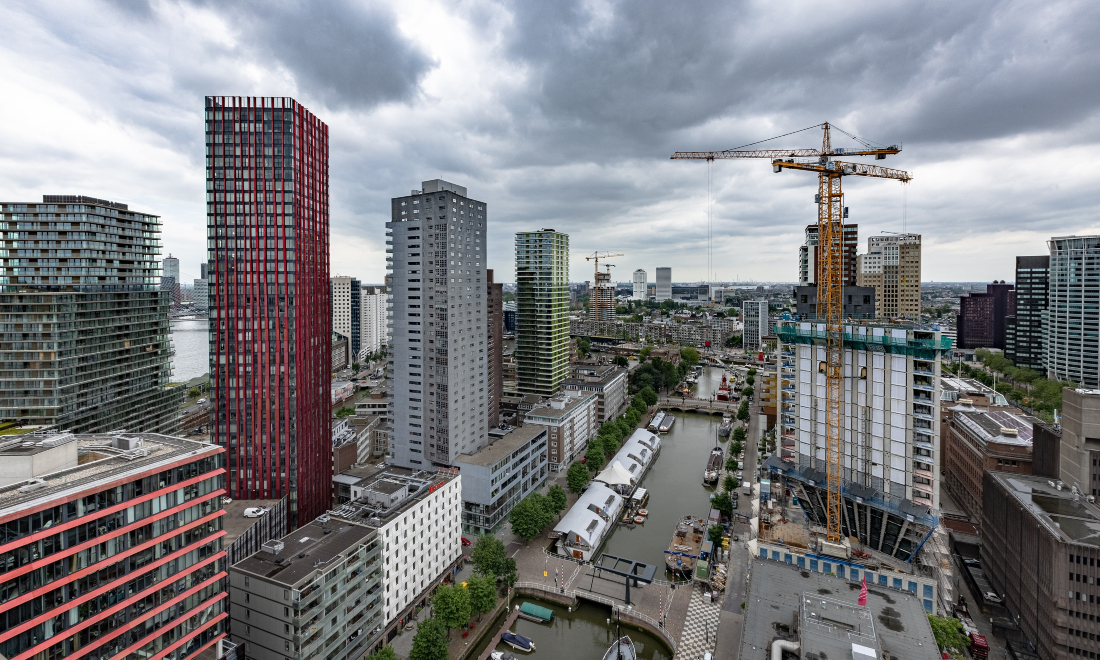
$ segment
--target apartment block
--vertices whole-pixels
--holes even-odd
[[[594,392],[597,396],[597,410],[596,419],[598,426],[607,421],[615,419],[624,412],[630,401],[627,370],[621,367],[583,362],[571,365],[572,376],[563,382],[563,391]]]
[[[494,534],[506,520],[515,505],[530,494],[537,491],[545,482],[549,472],[547,448],[550,430],[546,426],[534,424],[490,431],[491,443],[474,454],[460,455],[454,464],[462,475],[462,531],[472,534]]]
[[[378,353],[387,348],[388,339],[387,295],[385,286],[360,286],[360,308],[361,316],[360,327],[362,344],[359,359],[364,360],[370,355]]]
[[[170,296],[170,304],[174,307],[178,306],[181,301],[181,279],[179,265],[179,260],[170,254],[162,261],[162,290],[168,291]]]
[[[192,657],[216,644],[226,633],[225,561],[222,498],[225,494],[224,450],[215,445],[153,433],[7,435],[0,445],[0,568],[3,572],[3,597],[0,603],[0,655],[7,658],[170,658]]]
[[[1005,357],[1018,367],[1033,369],[1040,373],[1044,373],[1043,363],[1044,319],[1048,303],[1050,255],[1016,257],[1015,285],[1016,313],[1005,319]]]
[[[517,304],[516,325],[517,342],[515,352],[517,364],[517,386],[520,393],[547,396],[555,394],[568,374],[569,354],[569,235],[550,229],[543,229],[536,232],[520,232],[516,234],[516,250]]]
[[[658,267],[656,270],[656,278],[655,301],[660,302],[666,300],[670,300],[672,296],[672,279],[670,267]]]
[[[852,320],[871,319],[875,318],[875,287],[846,286],[842,287],[841,297],[843,310],[842,318]],[[812,320],[819,318],[817,303],[818,286],[814,285],[794,286],[794,295],[796,303],[796,312],[801,319]]]
[[[799,286],[815,285],[820,280],[817,270],[820,260],[818,255],[819,247],[818,232],[819,228],[817,224],[810,224],[805,229],[805,239],[803,244],[800,248],[799,267]],[[841,260],[843,272],[842,281],[842,286],[847,287],[857,286],[857,269],[858,225],[854,224],[844,224],[841,231],[842,241],[842,251]]]
[[[351,501],[331,511],[332,517],[375,528],[382,551],[384,601],[378,604],[384,611],[384,631],[376,646],[389,642],[412,616],[416,607],[427,607],[429,597],[445,575],[450,575],[462,553],[460,544],[462,515],[462,478],[454,468],[442,468],[432,471],[420,471],[389,466],[351,488]]]
[[[0,343],[0,420],[21,425],[49,427],[83,433],[105,432],[117,429],[169,433],[177,431],[183,388],[167,388],[172,376],[169,318],[170,294],[158,286],[161,221],[158,216],[130,210],[127,205],[86,196],[44,195],[41,203],[0,203],[0,227],[9,247],[0,254],[0,310],[7,335]]]
[[[547,427],[549,437],[548,454],[549,464],[552,471],[566,470],[574,460],[585,453],[590,439],[595,436],[599,426],[597,410],[597,393],[565,389],[560,393],[527,411],[524,418],[524,424]]]
[[[370,651],[384,629],[382,544],[377,529],[352,522],[321,516],[284,537],[266,542],[260,550],[229,568],[229,578],[233,641],[246,644],[248,658],[256,660],[305,660],[322,657],[334,660],[358,660]]]
[[[857,256],[857,286],[875,287],[875,297],[878,307],[877,314],[879,318],[899,318],[919,319],[920,310],[921,256],[921,236],[917,234],[898,234],[869,237],[868,242],[868,253]]]
[[[743,337],[742,346],[746,352],[756,352],[760,350],[763,337],[770,334],[769,305],[766,299],[759,300],[746,300],[742,302],[743,330]]]
[[[1012,618],[1042,659],[1096,658],[1100,652],[1100,548],[1095,536],[1095,521],[1100,519],[1100,510],[1092,496],[1084,497],[1076,487],[1046,478],[989,471],[984,473],[981,560],[982,568],[995,594],[1002,599]]]
[[[361,327],[362,322],[361,301],[361,284],[359,280],[351,277],[343,276],[337,276],[330,279],[332,307],[332,330],[347,338],[349,343],[349,362],[356,361],[362,348],[362,340]]]
[[[991,348],[1005,349],[1006,320],[1016,314],[1016,295],[1013,284],[1006,284],[1003,280],[986,285],[987,289],[986,293],[972,293],[960,297],[960,312],[957,316],[956,328],[957,332],[957,347],[964,349]]]
[[[424,181],[421,190],[392,200],[391,221],[386,224],[389,275],[392,279],[389,325],[390,341],[388,376],[393,397],[389,423],[390,451],[388,463],[418,470],[438,465],[450,465],[457,454],[473,452],[486,444],[491,393],[488,381],[487,280],[485,265],[487,204],[468,197],[465,188],[442,180]]]
[[[504,332],[503,283],[494,282],[494,272],[489,268],[486,272],[487,290],[487,310],[486,314],[487,324],[487,348],[488,352],[487,373],[487,390],[490,396],[488,402],[488,425],[495,428],[499,423],[500,413],[500,404],[503,394],[503,364]]]
[[[641,269],[637,269],[633,272],[632,291],[632,299],[637,300],[645,300],[648,298],[647,291],[647,274],[645,270]]]
[[[1072,382],[1090,388],[1100,387],[1100,363],[1097,358],[1100,351],[1100,236],[1054,237],[1048,241],[1050,260],[1048,304],[1045,317],[1044,364],[1048,378]]]
[[[856,325],[843,327],[841,405],[841,476],[846,516],[841,525],[844,536],[857,536],[865,547],[906,562],[937,525],[932,510],[940,506],[939,496],[941,455],[938,409],[941,356],[952,344],[937,331],[887,326]],[[769,466],[785,478],[814,523],[825,526],[826,439],[825,325],[786,321],[779,324],[780,355],[779,370],[780,389],[779,456],[768,460]]]
[[[200,264],[201,277],[193,280],[193,286],[192,303],[194,311],[201,314],[206,314],[209,308],[209,295],[207,265],[205,261]]]
[[[596,272],[594,286],[590,291],[589,312],[589,317],[595,320],[615,318],[616,303],[615,296],[615,286],[611,281],[609,272]]]
[[[328,126],[304,107],[289,97],[208,96],[205,100],[208,249],[210,301],[211,440],[227,450],[229,492],[234,499],[277,499],[288,495],[290,526],[295,529],[323,512],[331,500],[331,409],[327,393],[331,370],[331,294],[329,276]]]

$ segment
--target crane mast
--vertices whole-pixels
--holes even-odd
[[[823,135],[821,149],[752,150],[746,151],[734,150],[703,152],[677,152],[671,159],[710,160],[744,158],[770,158],[776,174],[784,168],[816,172],[818,176],[818,262],[816,275],[818,290],[818,313],[825,326],[825,359],[823,364],[826,383],[826,466],[827,484],[826,529],[828,541],[842,541],[842,454],[843,312],[843,196],[841,180],[843,176],[861,176],[895,179],[907,184],[912,178],[907,172],[859,163],[850,163],[833,160],[831,156],[873,156],[878,160],[900,152],[901,146],[877,148],[865,143],[866,149],[833,148],[831,144],[830,123],[821,124]]]

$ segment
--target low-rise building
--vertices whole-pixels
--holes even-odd
[[[347,417],[333,419],[333,474],[338,474],[353,465],[366,463],[371,459],[376,440],[375,435],[378,430],[384,426],[380,417],[376,415],[355,415]]]
[[[372,391],[369,397],[363,398],[357,401],[355,407],[355,415],[360,416],[373,415],[386,416],[389,408],[389,401],[384,390],[380,388]]]
[[[349,338],[333,331],[331,341],[331,370],[334,372],[344,369],[350,364],[350,357]]]
[[[256,660],[304,660],[323,657],[332,660],[357,660],[371,650],[372,644],[381,637],[384,623],[382,541],[377,529],[323,515],[282,538],[266,542],[260,550],[229,568],[229,577],[233,640],[246,644],[247,657]]]
[[[355,391],[355,383],[350,381],[337,381],[333,380],[331,384],[331,404],[335,405],[344,401],[351,397]]]
[[[629,401],[627,370],[613,365],[573,364],[571,377],[563,381],[563,389],[568,391],[595,392],[597,396],[597,420],[599,424],[616,418],[625,411]]]
[[[0,599],[0,656],[11,658],[143,658],[195,656],[226,636],[222,497],[225,493],[224,449],[218,445],[152,433],[5,435],[0,443],[0,566],[3,573],[3,590]]]
[[[473,454],[461,454],[453,464],[463,476],[463,491],[462,529],[472,534],[492,533],[507,517],[518,502],[542,486],[548,476],[547,447],[549,428],[536,424],[530,424],[520,428],[493,429],[489,431],[490,444]]]
[[[287,497],[279,499],[263,500],[232,500],[227,503],[223,502],[225,513],[223,524],[226,534],[222,541],[226,552],[226,566],[230,566],[260,550],[262,545],[272,539],[280,539],[287,534]]]
[[[536,425],[547,429],[549,442],[547,456],[551,471],[560,471],[568,468],[574,459],[587,451],[588,441],[595,436],[598,426],[597,411],[598,395],[594,392],[565,390],[527,412],[524,418],[524,425]]]
[[[616,492],[601,482],[592,482],[575,503],[554,527],[553,532],[557,539],[554,550],[560,555],[588,563],[598,556],[598,551],[614,526],[622,510],[624,501]]]

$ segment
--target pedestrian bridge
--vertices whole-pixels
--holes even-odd
[[[661,409],[684,412],[698,412],[719,415],[726,412],[736,413],[739,407],[739,402],[722,402],[703,399],[672,397],[663,396],[659,398],[658,405]]]

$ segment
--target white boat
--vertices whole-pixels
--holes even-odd
[[[675,416],[669,414],[664,417],[658,427],[658,433],[667,433],[671,428],[675,420]]]
[[[721,424],[718,430],[718,435],[721,437],[728,437],[732,431],[733,419],[732,415],[724,412]]]
[[[611,645],[605,654],[603,660],[637,660],[636,650],[629,636],[623,635]]]
[[[493,651],[490,655],[490,660],[516,660],[516,657],[510,653],[503,651]]]
[[[661,423],[662,423],[665,417],[665,412],[658,412],[653,418],[647,428],[650,431],[655,433],[659,431]]]

